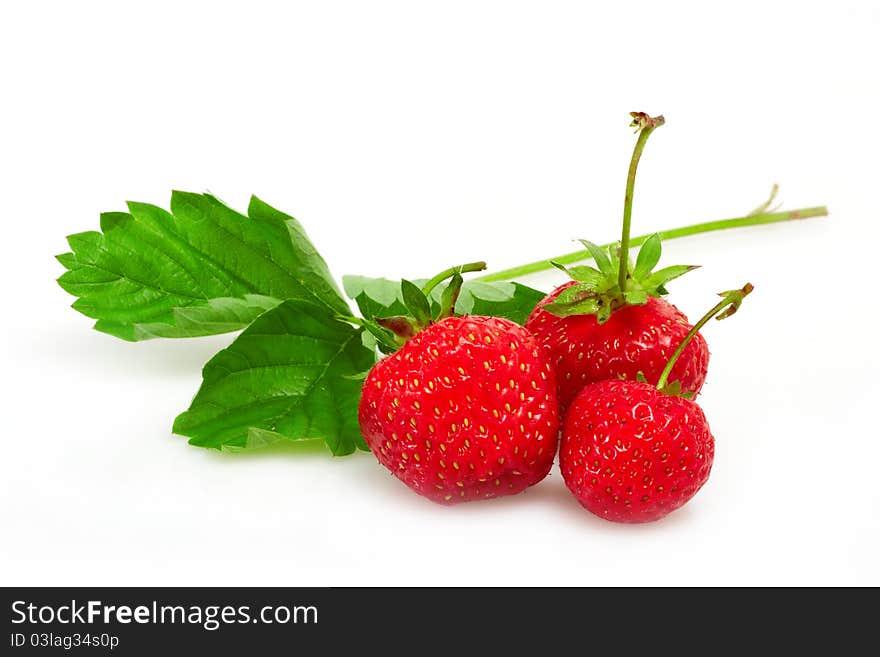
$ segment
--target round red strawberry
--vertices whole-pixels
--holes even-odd
[[[615,522],[636,523],[660,519],[689,501],[707,481],[714,461],[714,440],[703,412],[677,381],[667,384],[676,364],[701,327],[714,316],[722,319],[734,313],[753,288],[749,283],[743,288],[722,293],[723,299],[693,327],[676,348],[660,375],[656,386],[642,381],[607,380],[588,385],[578,393],[568,410],[563,425],[560,452],[560,467],[567,486],[584,507],[598,516]]]
[[[412,490],[436,502],[448,504],[515,494],[545,478],[551,467],[558,443],[558,410],[554,370],[533,336],[522,327],[506,319],[478,316],[448,317],[426,327],[405,342],[402,347],[376,364],[365,379],[359,410],[360,429],[376,458]]]
[[[696,403],[685,398],[668,395],[651,385],[635,381],[609,381],[593,384],[583,389],[571,405],[564,422],[560,455],[560,467],[567,486],[584,507],[598,516],[616,522],[635,523],[660,519],[689,501],[708,480],[714,457],[714,441],[704,414]]]
[[[558,288],[539,303],[526,322],[526,326],[548,350],[557,372],[560,404],[565,409],[585,385],[608,379],[635,380],[640,371],[648,381],[657,381],[672,353],[692,328],[685,315],[674,306],[661,298],[650,297],[642,305],[623,305],[612,313],[604,323],[600,323],[595,314],[576,314],[560,318],[543,308],[553,301],[566,289],[577,284],[571,281]],[[709,359],[708,347],[702,335],[697,334],[675,365],[671,378],[679,381],[683,391],[698,393],[705,381]]]
[[[691,328],[685,316],[673,306],[659,298],[668,293],[665,284],[694,268],[686,265],[672,266],[653,271],[661,256],[661,242],[659,234],[652,235],[644,241],[634,265],[629,258],[632,202],[636,169],[646,141],[651,132],[665,122],[662,116],[652,118],[643,113],[632,113],[639,136],[634,150],[627,181],[621,243],[602,248],[586,240],[581,240],[597,267],[553,264],[567,273],[573,280],[559,287],[537,305],[526,325],[550,351],[560,381],[560,401],[564,410],[585,385],[607,379],[634,379],[640,371],[649,381],[656,381],[672,351]],[[674,375],[685,391],[698,393],[705,379],[708,363],[708,348],[699,335],[680,360]]]

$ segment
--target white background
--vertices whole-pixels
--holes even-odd
[[[416,585],[880,584],[880,432],[878,426],[877,278],[880,15],[876,3],[774,3],[753,3],[593,3],[573,2],[312,3],[54,2],[4,3],[0,13],[0,200],[2,204],[2,442],[0,446],[0,584]],[[569,495],[556,468],[545,482],[514,498],[443,509],[410,493],[365,453],[338,459],[310,448],[227,455],[188,446],[169,427],[199,386],[201,365],[233,336],[130,344],[93,331],[53,280],[64,270],[51,257],[66,250],[64,235],[97,228],[99,211],[123,209],[126,198],[167,205],[171,188],[211,192],[242,210],[252,192],[300,219],[336,273],[423,277],[454,263],[486,258],[495,269],[572,250],[576,236],[604,242],[617,238],[626,168],[634,141],[627,112],[642,109],[668,118],[647,145],[636,189],[635,233],[746,213],[778,182],[787,208],[829,204],[830,218],[669,242],[663,262],[698,262],[705,267],[672,285],[672,300],[694,319],[713,302],[713,293],[752,280],[757,289],[737,317],[704,330],[714,356],[701,402],[717,437],[717,457],[709,483],[687,507],[655,525],[619,526],[592,517]],[[549,290],[562,276],[548,273],[524,281]]]

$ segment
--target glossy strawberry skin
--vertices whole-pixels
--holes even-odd
[[[636,523],[658,520],[688,502],[707,481],[714,459],[714,440],[703,412],[695,402],[679,397],[670,396],[645,383],[610,380],[587,386],[574,400],[564,420],[560,452],[560,467],[567,486],[584,507],[599,517],[615,522]]]
[[[539,303],[526,322],[526,326],[550,352],[559,383],[559,397],[563,412],[585,385],[608,379],[636,380],[637,374],[642,371],[648,382],[656,382],[670,357],[692,327],[683,313],[663,299],[652,297],[643,305],[629,305],[615,310],[604,324],[599,324],[595,315],[579,315],[562,318],[543,310],[543,306],[552,301],[565,289],[575,283],[571,281],[559,287]],[[679,381],[683,391],[698,394],[705,380],[710,354],[704,338],[699,333],[688,344],[672,371],[669,381]]]
[[[448,317],[424,329],[395,352],[375,365],[365,380],[359,410],[361,431],[376,458],[411,489],[438,503],[449,504],[515,494],[543,479],[549,472],[557,449],[559,420],[555,378],[552,366],[532,335],[522,327],[505,319],[479,316]]]

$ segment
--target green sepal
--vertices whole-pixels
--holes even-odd
[[[553,314],[562,317],[584,314],[595,314],[598,310],[599,304],[597,294],[590,284],[576,284],[565,289],[551,302],[542,307]]]
[[[378,348],[382,353],[392,353],[400,346],[400,342],[396,335],[373,319],[363,319],[363,325],[366,330],[363,335],[362,341],[366,347]],[[367,343],[367,336],[372,337],[374,344],[372,345]]]
[[[608,277],[612,277],[616,275],[616,271],[608,256],[602,248],[590,241],[581,239],[580,241],[585,247],[593,258],[602,274]]]
[[[559,263],[551,261],[551,264],[565,273],[573,280],[584,283],[591,284],[596,290],[605,279],[605,275],[595,268],[588,266],[581,266],[567,267]]]
[[[680,397],[686,399],[691,399],[695,397],[695,393],[692,391],[682,391],[680,381],[676,380],[668,383],[662,388],[659,390],[665,395]],[[638,371],[636,375],[636,381],[642,383],[654,386],[654,382],[649,382],[642,371]]]
[[[660,260],[662,249],[660,235],[655,233],[644,242],[633,265],[628,254],[621,253],[618,243],[610,245],[604,249],[586,240],[580,240],[596,263],[598,269],[588,266],[567,267],[557,262],[550,262],[577,283],[565,289],[554,301],[543,306],[545,310],[561,317],[585,314],[595,314],[600,324],[606,322],[613,311],[626,305],[643,305],[652,297],[661,297],[667,294],[666,283],[696,268],[690,265],[678,265],[652,271]],[[626,290],[621,290],[618,274],[622,258],[626,258]]]
[[[661,253],[661,242],[659,234],[654,233],[642,245],[639,251],[633,273],[633,277],[637,279],[643,278],[650,273],[659,261]]]
[[[666,283],[700,267],[697,265],[676,265],[667,267],[652,273],[644,281],[644,287],[647,289],[652,289],[656,290],[665,286]]]
[[[404,341],[412,337],[417,333],[418,329],[410,317],[400,315],[383,318],[374,318],[376,324]]]
[[[485,315],[505,318],[522,325],[538,303],[544,298],[545,293],[519,283],[505,281],[499,282],[469,281],[465,279],[455,305],[456,315]],[[407,314],[407,309],[403,302],[399,281],[361,276],[345,275],[342,280],[347,295],[356,302],[362,317],[385,317]],[[439,286],[428,295],[432,311],[439,313],[442,302],[442,291]],[[414,284],[421,285],[425,281],[413,280]]]
[[[687,399],[692,399],[695,397],[696,393],[692,391],[682,391],[681,385],[680,381],[676,380],[668,383],[660,389],[660,392],[667,395]]]
[[[598,302],[599,304],[598,309],[596,312],[596,317],[599,324],[604,324],[610,317],[613,308],[611,303],[603,299]]]
[[[408,310],[417,323],[423,326],[427,325],[432,319],[430,305],[427,298],[420,288],[404,278],[401,282],[401,290],[404,302]]]
[[[648,298],[647,292],[643,290],[628,290],[623,293],[624,300],[630,305],[642,305],[646,303]]]
[[[460,294],[463,284],[463,278],[459,273],[455,273],[441,294],[440,311],[437,319],[442,319],[453,315],[455,311],[455,306]]]

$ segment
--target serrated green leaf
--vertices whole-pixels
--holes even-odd
[[[97,320],[95,328],[130,341],[158,337],[189,337],[242,329],[260,314],[285,299],[305,299],[341,314],[349,314],[348,304],[340,294],[325,264],[296,220],[253,197],[246,217],[209,195],[173,192],[170,212],[149,204],[129,202],[129,211],[101,214],[101,232],[91,231],[69,236],[70,252],[57,257],[68,270],[57,280],[63,289],[79,298],[72,307]]]
[[[615,269],[605,251],[597,245],[587,240],[580,239],[580,241],[589,252],[601,272],[608,277],[613,277],[616,273]]]
[[[542,292],[519,283],[503,282],[464,281],[456,303],[456,313],[461,314],[471,314],[504,317],[522,325],[540,300],[546,295]],[[364,317],[383,317],[408,314],[400,289],[400,282],[387,279],[348,275],[343,277],[343,286],[348,296],[355,300]],[[429,300],[433,313],[439,312],[442,299],[442,291],[439,287],[432,291]],[[422,285],[425,280],[413,280],[414,285]]]
[[[460,314],[482,315],[500,317],[508,319],[519,324],[524,324],[526,320],[539,301],[544,298],[545,293],[515,282],[499,282],[465,281],[456,304],[456,311]]]
[[[362,316],[366,318],[394,316],[407,314],[408,310],[402,299],[400,281],[394,281],[384,278],[376,278],[352,275],[344,275],[342,279],[343,283],[343,288],[347,296],[355,301]],[[415,284],[419,285],[422,281],[414,280]]]
[[[642,281],[643,287],[650,290],[660,288],[670,281],[683,275],[697,268],[697,266],[681,265],[675,265],[658,270]]]
[[[427,298],[420,288],[404,278],[401,282],[401,291],[404,303],[408,310],[410,315],[419,323],[424,325],[430,322],[432,318],[431,308]]]
[[[363,345],[362,331],[336,318],[328,308],[303,300],[288,300],[258,318],[229,346],[209,361],[203,371],[203,382],[189,409],[175,420],[173,432],[188,437],[193,445],[224,450],[252,449],[279,440],[323,439],[333,454],[342,455],[367,447],[359,431],[357,416],[361,385],[355,376],[369,369],[375,361],[375,352]]]
[[[633,273],[633,277],[638,280],[648,275],[653,269],[659,261],[662,249],[660,235],[655,233],[648,238],[642,245],[639,251]]]

